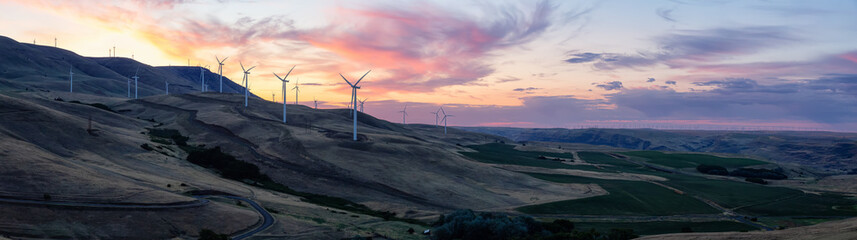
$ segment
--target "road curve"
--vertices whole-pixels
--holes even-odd
[[[247,198],[237,196],[225,195],[199,195],[194,197],[201,199],[209,197],[220,197],[243,201],[249,204],[261,215],[263,219],[261,224],[257,227],[251,230],[240,233],[235,234],[230,237],[234,240],[239,240],[244,239],[262,231],[273,225],[274,221],[274,217],[266,210],[254,201]]]

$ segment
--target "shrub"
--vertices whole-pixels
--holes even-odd
[[[187,160],[192,163],[208,168],[212,168],[218,170],[223,177],[236,180],[250,179],[253,180],[267,180],[268,177],[260,173],[258,167],[252,164],[237,160],[235,157],[222,152],[220,147],[215,147],[215,148],[192,152],[187,156]]]
[[[544,223],[543,226],[545,229],[551,232],[556,234],[559,233],[568,232],[572,232],[574,229],[574,223],[568,220],[562,219],[557,219],[550,223]]]
[[[227,240],[230,238],[225,234],[218,234],[213,231],[209,229],[201,229],[199,233],[199,240]]]
[[[437,221],[441,224],[433,229],[433,239],[460,239],[464,240],[473,239],[524,239],[538,236],[542,233],[543,229],[541,225],[530,217],[519,217],[511,218],[505,215],[488,213],[476,213],[471,210],[459,210],[448,216],[443,216]]]
[[[747,177],[749,178],[745,178],[745,181],[753,183],[762,184],[768,184],[768,182],[761,178],[751,177]]]
[[[609,233],[607,235],[607,239],[614,240],[626,240],[636,238],[640,236],[634,233],[633,229],[611,229]]]
[[[736,176],[750,178],[758,178],[765,179],[778,180],[787,179],[787,176],[779,171],[775,170],[763,169],[745,168],[742,168],[734,170],[729,174],[732,176]]]
[[[723,166],[711,165],[702,164],[696,167],[696,169],[701,173],[713,175],[720,175],[724,176],[729,175],[729,173],[726,168],[722,167]]]
[[[141,149],[142,148],[146,150],[150,151],[154,150],[151,146],[146,143],[145,143],[141,145]]]

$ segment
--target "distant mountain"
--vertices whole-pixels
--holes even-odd
[[[815,168],[830,173],[854,172],[857,167],[857,134],[849,133],[819,132],[755,131],[705,131],[638,129],[571,129],[555,128],[549,129],[527,128],[471,127],[461,127],[465,130],[502,136],[517,141],[534,141],[579,143],[608,146],[640,150],[731,153],[753,155],[779,162],[792,163]]]
[[[133,81],[130,77],[136,73],[140,77],[138,81],[138,95],[141,97],[165,94],[165,82],[170,82],[170,92],[176,94],[201,91],[201,82],[199,76],[199,67],[155,67],[141,63],[132,59],[119,57],[84,57],[70,51],[55,47],[21,43],[9,38],[0,36],[0,89],[16,90],[69,91],[69,70],[74,71],[74,92],[113,97],[127,97],[131,85],[131,95],[133,95]],[[219,91],[219,75],[206,69],[204,71],[210,91]],[[244,88],[223,76],[223,84],[224,92],[235,93],[242,93]]]

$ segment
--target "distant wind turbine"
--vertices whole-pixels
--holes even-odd
[[[402,113],[403,122],[401,123],[406,124],[406,116],[408,115],[406,111],[407,107],[407,106],[406,104],[402,111],[398,111]]]
[[[444,124],[444,135],[448,134],[447,133],[447,121],[448,117],[452,117],[455,115],[447,115],[441,106],[440,111],[442,112],[443,116],[442,121]]]
[[[135,75],[131,78],[133,78],[135,82],[134,86],[135,90],[135,99],[139,98],[138,97],[138,79],[139,77],[137,75],[139,71],[139,66],[135,72]]]
[[[70,92],[73,92],[73,67],[70,67],[69,77],[70,81]]]
[[[206,87],[204,75],[204,68],[201,66],[199,66],[200,71],[201,87],[201,92],[205,92],[206,91],[205,87]]]
[[[360,87],[358,85],[367,74],[372,71],[370,70],[365,74],[353,84],[351,83],[340,73],[340,75],[351,87],[352,88],[351,105],[353,109],[353,140],[357,142],[357,103],[356,105],[357,97],[357,91]]]
[[[299,92],[299,79],[297,79],[295,85],[296,86],[292,89],[296,92],[295,97],[295,105],[298,105],[299,103],[299,98],[298,100]]]
[[[314,108],[317,109],[317,98],[314,97]]]
[[[286,103],[287,87],[287,83],[290,81],[286,79],[288,76],[296,66],[295,64],[289,71],[288,71],[286,75],[282,78],[275,73],[273,73],[283,84],[281,89],[283,96],[283,123],[287,123],[287,117],[286,119],[287,113]]]
[[[247,107],[248,103],[248,97],[249,91],[248,87],[249,83],[249,78],[250,70],[251,70],[256,67],[255,66],[248,68],[250,69],[245,69],[242,64],[243,63],[239,62],[244,74],[243,78],[243,82],[245,86],[244,97],[245,95],[245,101],[244,106]]]
[[[359,104],[360,112],[364,112],[364,105],[365,103],[368,99],[369,98],[365,98],[367,99],[359,100]]]
[[[165,94],[168,95],[169,95],[169,84],[167,80],[165,80]]]
[[[439,119],[439,114],[441,110],[439,108],[438,110],[434,112],[430,112],[430,113],[435,115],[435,119],[436,123],[435,125],[437,128]]]
[[[216,59],[219,65],[218,67],[218,71],[220,82],[220,88],[219,90],[221,94],[223,92],[223,88],[222,87],[223,83],[222,79],[223,79],[222,73],[222,69],[224,65],[224,62],[229,58],[227,57],[222,60],[220,60],[216,55]]]

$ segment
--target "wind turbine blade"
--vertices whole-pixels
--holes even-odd
[[[224,58],[221,62],[221,63],[226,61],[226,59],[230,58],[228,56]]]
[[[284,81],[284,79],[280,77],[275,73],[272,73],[276,76],[274,77],[277,77],[279,80]]]
[[[343,79],[344,80],[351,86],[354,87],[353,83],[352,85],[341,73],[339,74]]]
[[[220,59],[216,56],[218,55],[215,55],[216,59],[218,63],[221,63]]]
[[[445,117],[446,115],[446,114],[441,105],[440,110]]]
[[[242,69],[242,71],[246,72],[245,67],[244,69],[243,63],[239,62],[240,65]]]
[[[136,77],[139,71],[139,67],[138,67],[135,72],[135,75]]]
[[[360,80],[361,82],[363,78],[367,75],[368,75],[369,71],[370,72],[372,71],[371,70],[367,71],[367,73],[366,73],[359,79],[358,80],[354,85],[357,86],[355,85],[359,84]]]
[[[245,71],[248,72],[256,67],[257,66],[254,66],[250,68]]]
[[[285,81],[286,77],[287,79],[289,75],[296,66],[295,64],[287,73],[284,78]]]

